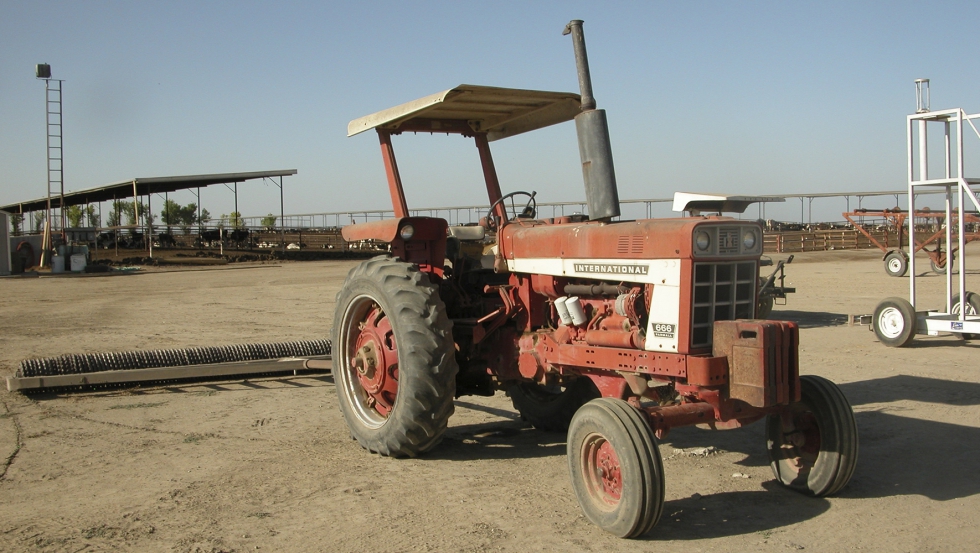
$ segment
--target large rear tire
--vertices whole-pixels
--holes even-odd
[[[577,411],[570,424],[567,443],[567,455],[573,487],[579,503],[586,517],[605,531],[622,538],[633,538],[645,534],[657,523],[662,513],[664,500],[664,479],[662,459],[654,435],[640,412],[622,400],[610,398],[600,398],[591,401]]]
[[[458,370],[454,357],[451,322],[435,285],[415,266],[382,255],[362,263],[351,270],[338,296],[334,322],[334,376],[341,409],[353,437],[366,449],[385,455],[398,457],[415,456],[433,447],[441,440],[454,409],[455,377]]]
[[[575,413],[583,405],[601,395],[589,377],[580,377],[571,381],[566,387],[553,389],[533,383],[519,383],[510,388],[509,392],[514,406],[526,421],[539,430],[550,432],[566,432]]]
[[[801,401],[790,405],[782,414],[771,415],[767,418],[766,431],[771,468],[777,480],[784,486],[807,495],[821,497],[833,494],[843,488],[852,477],[858,457],[858,431],[851,406],[839,388],[833,382],[818,376],[809,375],[800,377]]]

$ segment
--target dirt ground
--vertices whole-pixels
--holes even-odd
[[[800,253],[787,269],[787,283],[799,290],[772,317],[800,322],[802,370],[838,381],[854,408],[860,431],[860,459],[852,482],[830,499],[810,499],[777,486],[769,469],[761,423],[736,431],[673,430],[660,445],[666,469],[666,508],[658,527],[639,540],[617,540],[592,525],[581,514],[569,483],[563,435],[538,432],[524,425],[505,396],[459,399],[445,441],[424,458],[397,460],[370,454],[349,438],[329,375],[214,382],[71,394],[26,395],[0,391],[0,550],[5,551],[500,551],[859,551],[918,552],[975,550],[980,539],[980,460],[980,377],[976,360],[980,341],[966,342],[954,336],[918,337],[909,349],[886,348],[864,327],[846,325],[846,314],[871,312],[885,296],[908,297],[907,280],[886,276],[879,251]],[[324,338],[331,326],[335,295],[352,263],[335,261],[148,270],[130,275],[0,279],[3,307],[0,323],[0,376],[10,376],[23,358],[75,353],[265,342]],[[938,307],[945,290],[942,277],[930,274],[920,279],[919,307]],[[980,248],[970,248],[967,284],[980,291]]]

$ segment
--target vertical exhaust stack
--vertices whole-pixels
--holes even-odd
[[[598,110],[592,92],[591,80],[582,25],[583,20],[573,20],[564,28],[563,35],[571,34],[573,43],[581,95],[581,105],[582,113],[575,117],[589,215],[592,220],[607,221],[620,215],[619,199],[605,110]]]

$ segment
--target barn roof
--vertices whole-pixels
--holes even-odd
[[[135,193],[138,197],[156,193],[161,193],[208,186],[216,184],[224,184],[264,178],[288,176],[298,174],[296,169],[194,175],[136,178],[79,191],[64,193],[64,206],[80,205],[133,197]],[[0,210],[12,213],[46,210],[48,198],[36,199],[0,206]],[[61,196],[51,196],[51,208],[61,208]]]

